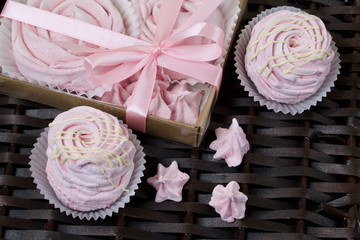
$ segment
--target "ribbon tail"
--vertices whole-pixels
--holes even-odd
[[[146,120],[148,111],[152,97],[154,89],[156,77],[157,69],[157,64],[154,59],[144,66],[132,95],[129,100],[129,104],[126,110],[126,124],[132,129],[146,133]]]
[[[178,46],[166,49],[163,50],[163,53],[172,57],[189,61],[191,58],[191,61],[195,61],[199,62],[201,61],[205,62],[208,61],[212,61],[219,58],[221,55],[223,50],[217,43],[213,44],[195,45]]]
[[[138,61],[123,62],[119,61],[118,65],[114,64],[110,64],[109,66],[101,66],[101,58],[106,57],[106,54],[100,54],[95,54],[91,55],[84,59],[84,63],[85,69],[90,78],[91,78],[100,85],[105,85],[114,84],[122,81],[130,77],[141,70],[145,65],[148,61],[148,56]]]

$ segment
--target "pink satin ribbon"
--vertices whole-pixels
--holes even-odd
[[[215,60],[222,55],[224,36],[224,31],[215,25],[204,22],[224,0],[203,0],[198,9],[177,29],[173,30],[177,17],[182,5],[183,0],[163,0],[160,10],[160,20],[156,30],[154,42],[150,43],[67,17],[48,12],[40,9],[8,0],[0,16],[9,18],[88,42],[111,50],[95,53],[85,58],[85,69],[94,80],[100,85],[113,84],[124,80],[141,71],[140,77],[132,95],[129,100],[130,102],[126,110],[126,122],[131,129],[146,132],[146,119],[156,79],[157,66],[172,70],[196,79],[204,83],[213,84],[219,91],[222,75],[222,69],[207,62]],[[183,45],[184,40],[195,36],[199,36],[210,39],[212,43],[201,45]],[[69,44],[69,48],[74,47]],[[67,43],[63,44],[66,48]]]

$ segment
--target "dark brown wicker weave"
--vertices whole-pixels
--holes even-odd
[[[147,155],[147,162],[144,180],[135,196],[127,206],[117,214],[104,220],[90,221],[75,219],[65,216],[46,202],[36,189],[29,171],[29,153],[39,134],[60,111],[39,104],[0,95],[0,239],[74,239],[78,240],[103,239],[155,239],[159,240],[224,239],[273,240],[359,239],[360,163],[360,1],[324,0],[305,1],[267,0],[249,0],[247,21],[266,8],[282,5],[294,5],[320,17],[325,21],[335,40],[341,54],[341,74],[334,89],[321,103],[300,115],[293,116],[278,114],[261,107],[247,96],[236,77],[234,67],[230,66],[226,71],[219,100],[213,112],[211,125],[206,138],[200,148],[194,149],[177,143],[138,134]],[[228,127],[233,117],[237,118],[246,133],[252,150],[247,154],[240,168],[228,168],[224,161],[213,161],[213,152],[207,147],[215,138],[214,129],[218,127]],[[154,202],[155,190],[146,183],[145,179],[155,174],[158,162],[168,166],[174,159],[178,162],[181,169],[190,175],[191,179],[185,186],[182,203],[168,201],[160,204]],[[232,223],[223,222],[208,204],[212,190],[218,184],[225,184],[232,180],[239,182],[244,193],[248,195],[246,218]]]

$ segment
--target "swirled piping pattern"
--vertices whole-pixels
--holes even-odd
[[[282,103],[295,104],[304,100],[314,94],[321,86],[330,70],[331,65],[334,55],[330,45],[331,41],[331,36],[327,31],[324,24],[318,17],[302,12],[294,12],[283,10],[271,14],[261,19],[253,28],[251,37],[246,50],[245,61],[245,65],[248,75],[254,83],[260,93],[267,99]]]
[[[129,182],[134,167],[133,160],[135,153],[135,147],[129,139],[127,129],[122,125],[118,121],[115,117],[96,109],[88,107],[78,107],[58,115],[50,125],[47,153],[48,160],[46,170],[49,181],[59,199],[67,206],[73,209],[83,211],[89,211],[108,207],[119,198]]]

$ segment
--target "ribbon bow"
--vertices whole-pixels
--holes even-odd
[[[107,85],[120,82],[141,71],[137,84],[129,100],[129,104],[126,110],[126,123],[133,129],[144,132],[146,131],[146,118],[155,84],[158,66],[178,72],[203,82],[212,84],[219,90],[222,74],[222,69],[207,62],[217,59],[223,52],[224,31],[215,25],[204,22],[224,0],[204,0],[195,12],[177,29],[173,30],[177,17],[184,0],[163,0],[160,10],[160,18],[155,34],[154,41],[150,43],[73,19],[58,15],[11,1],[8,1],[1,15],[10,18],[98,45],[110,49],[102,52],[97,52],[85,58],[85,68],[91,78],[100,85]],[[210,44],[196,45],[187,45],[186,40],[196,36],[203,37],[210,40]],[[25,13],[30,11],[32,17],[26,17]],[[97,33],[97,37],[92,36],[88,32]]]

